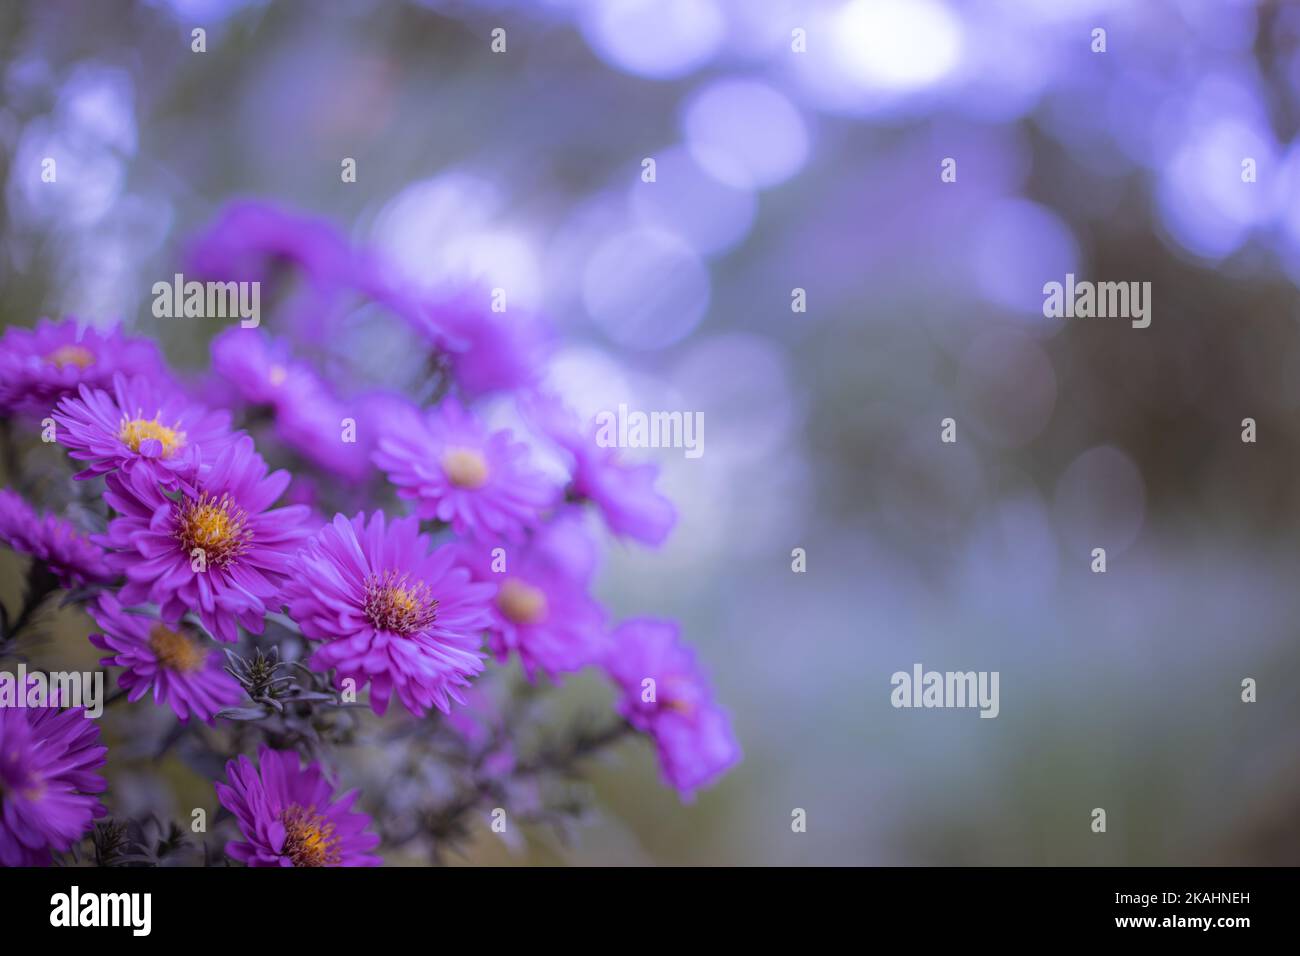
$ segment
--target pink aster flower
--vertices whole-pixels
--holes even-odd
[[[84,479],[123,469],[144,468],[154,480],[172,488],[197,474],[204,455],[211,461],[240,436],[230,431],[230,415],[223,411],[210,411],[188,399],[179,389],[139,376],[129,379],[119,374],[114,377],[111,393],[81,386],[78,398],[64,398],[55,415],[58,441],[70,449],[70,457],[92,463],[75,478]]]
[[[489,623],[488,604],[494,589],[490,584],[471,582],[468,570],[456,564],[456,551],[450,546],[430,551],[430,536],[420,534],[414,517],[387,522],[382,511],[367,520],[362,513],[349,520],[339,514],[296,557],[284,595],[289,613],[309,639],[323,642],[309,662],[317,670],[337,670],[336,684],[351,678],[359,689],[369,682],[372,709],[383,715],[394,692],[410,713],[421,716],[432,706],[448,713],[451,700],[464,703],[459,690],[484,668],[479,651],[483,630]]]
[[[58,322],[43,318],[31,329],[16,326],[8,328],[0,338],[0,412],[42,417],[50,414],[60,399],[76,394],[78,387],[108,388],[116,372],[159,377],[164,374],[164,365],[156,346],[150,340],[122,335],[116,328],[105,331],[81,327],[76,319],[71,318]]]
[[[535,396],[524,406],[529,418],[547,437],[569,455],[571,462],[571,498],[593,502],[612,532],[654,546],[662,545],[676,523],[677,514],[673,503],[654,488],[659,469],[653,464],[626,464],[617,449],[598,445],[595,422],[584,430],[576,414],[553,398]]]
[[[82,708],[1,708],[0,713],[0,866],[42,866],[51,863],[51,851],[66,852],[90,829],[95,819],[108,813],[96,796],[107,788],[106,780],[94,770],[104,765],[107,747],[100,745],[98,721],[86,719]]]
[[[183,724],[192,715],[212,725],[218,711],[238,703],[244,698],[240,686],[223,668],[223,657],[190,627],[172,628],[153,617],[127,611],[111,593],[104,593],[87,609],[103,631],[88,635],[92,645],[113,653],[99,661],[103,665],[125,668],[118,680],[119,686],[128,692],[128,700],[136,702],[152,689],[154,703],[169,706]]]
[[[504,663],[512,652],[518,655],[527,678],[532,682],[539,669],[554,681],[559,674],[578,670],[598,660],[605,643],[604,610],[588,593],[597,562],[596,543],[574,514],[543,525],[524,547],[514,548],[469,541],[456,546],[476,579],[495,583],[498,588],[491,607],[490,646],[499,663]]]
[[[637,729],[654,739],[665,783],[677,789],[684,799],[689,799],[695,790],[711,783],[742,758],[727,713],[714,701],[712,691],[696,661],[693,650],[680,642],[677,623],[650,619],[627,620],[614,631],[605,659],[605,670],[622,691],[617,710]]]
[[[291,479],[283,470],[267,475],[267,466],[254,449],[252,440],[244,435],[205,467],[194,484],[169,495],[142,469],[108,475],[105,500],[119,513],[100,540],[109,548],[108,563],[127,577],[120,598],[126,605],[158,604],[164,622],[175,627],[187,610],[198,613],[205,627],[221,641],[237,641],[236,621],[254,634],[261,634],[267,606],[277,595],[293,553],[310,531],[304,524],[310,511],[302,505],[271,509]]]
[[[257,767],[243,754],[225,765],[228,783],[216,782],[215,787],[220,803],[234,815],[245,840],[227,843],[226,852],[232,858],[253,867],[379,866],[383,860],[370,853],[380,842],[378,835],[368,831],[370,817],[352,809],[360,791],[353,790],[336,799],[333,786],[326,780],[320,764],[314,761],[304,768],[295,752],[276,751],[260,747]]]
[[[538,523],[542,511],[555,502],[557,489],[546,479],[526,466],[527,446],[512,440],[509,430],[490,431],[453,398],[421,417],[413,412],[393,417],[380,437],[373,461],[386,473],[401,497],[416,501],[418,516],[449,523],[458,534],[518,540],[523,530]]]
[[[0,540],[13,550],[31,555],[45,564],[64,589],[92,583],[106,583],[116,576],[105,559],[104,551],[68,520],[52,515],[40,515],[17,493],[8,489],[0,489]]]

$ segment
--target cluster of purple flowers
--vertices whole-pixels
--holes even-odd
[[[615,536],[657,547],[677,521],[673,505],[655,489],[656,467],[625,462],[539,383],[553,337],[539,317],[499,316],[473,287],[422,293],[401,285],[381,262],[326,225],[256,202],[233,205],[190,249],[188,267],[206,278],[284,284],[282,337],[232,326],[212,340],[212,378],[196,385],[175,377],[147,339],[85,329],[74,319],[7,331],[0,339],[0,413],[20,429],[44,420],[80,468],[75,479],[101,483],[106,527],[88,536],[63,517],[40,514],[16,491],[0,490],[0,541],[47,567],[62,588],[82,587],[98,631],[90,636],[130,702],[151,694],[155,704],[211,725],[242,698],[219,647],[263,632],[269,615],[287,615],[312,649],[306,664],[342,690],[366,691],[374,713],[384,715],[393,699],[416,718],[462,704],[490,656],[501,664],[517,657],[529,682],[598,667],[619,691],[617,714],[654,741],[666,782],[687,797],[735,764],[740,755],[729,721],[673,623],[638,619],[615,626],[591,592],[600,558],[599,520]],[[105,762],[96,727],[67,711],[29,717],[0,710],[0,864],[41,862],[72,845],[104,810],[96,797],[105,783],[89,770]],[[298,753],[260,748],[257,765],[238,755],[216,792],[244,834],[226,852],[247,865],[374,865],[379,838],[353,806],[357,793],[336,799],[319,762],[302,767]],[[320,349],[359,303],[382,309],[428,351],[427,375],[443,378],[432,397],[413,388],[339,386],[349,381]],[[476,404],[486,395],[514,400],[526,432],[490,429]],[[536,461],[542,446],[567,458],[568,480],[549,476]],[[258,443],[288,467],[272,468]]]

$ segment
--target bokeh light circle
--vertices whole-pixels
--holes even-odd
[[[769,187],[781,183],[799,171],[807,160],[809,149],[808,134],[800,113],[784,95],[769,85],[756,81],[728,79],[711,83],[687,102],[682,115],[682,128],[691,154],[698,164],[718,181],[740,189]]]
[[[707,310],[711,294],[710,277],[698,254],[679,238],[660,231],[639,229],[617,234],[596,248],[586,265],[583,281],[583,301],[590,318],[615,342],[629,348],[649,350],[662,348],[681,340],[697,326]]]
[[[1145,521],[1145,487],[1140,471],[1128,455],[1113,446],[1098,446],[1084,452],[1071,463],[1057,483],[1054,504],[1055,519],[1071,548],[1085,554],[1098,547],[1105,548],[1109,557],[1124,552],[1134,543]]]
[[[707,174],[685,148],[677,147],[656,155],[656,181],[652,183],[637,182],[630,187],[629,203],[636,220],[647,227],[677,234],[701,254],[715,254],[731,248],[748,234],[754,220],[757,202],[754,193],[750,190],[726,184]]]
[[[631,74],[657,79],[671,79],[685,75],[707,62],[717,51],[725,36],[725,21],[714,0],[592,0],[582,10],[579,21],[580,29],[593,51],[608,64]]]

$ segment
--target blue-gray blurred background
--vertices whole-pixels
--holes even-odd
[[[385,2],[41,1],[0,6],[0,317],[7,326],[70,314],[159,336],[175,364],[201,370],[211,329],[150,316],[151,286],[178,271],[185,242],[234,197],[254,196],[317,214],[391,258],[415,284],[470,279],[510,289],[513,304],[547,313],[564,337],[550,379],[583,408],[677,408],[705,413],[705,455],[653,451],[682,522],[662,552],[613,547],[599,589],[616,613],[680,617],[733,715],[747,760],[689,807],[660,785],[649,747],[628,745],[594,773],[601,813],[570,847],[539,838],[520,848],[483,833],[468,849],[469,862],[912,864],[1116,864],[1295,863],[1300,856],[1299,693],[1300,505],[1300,4],[1187,0],[549,0]],[[889,676],[918,662],[938,670],[999,670],[1001,714],[891,708]],[[1042,285],[1065,277],[1153,283],[1152,324],[1042,317]],[[598,681],[578,678],[559,692],[573,706],[610,697]],[[58,159],[58,188],[40,181],[42,158]],[[1107,573],[1089,570],[1094,547],[1107,549]],[[957,420],[958,442],[939,442],[945,417]],[[1245,677],[1258,680],[1258,703],[1241,702]],[[1108,833],[1090,831],[1095,807],[1107,809]],[[341,182],[342,158],[356,159],[357,183]],[[807,811],[807,833],[791,832],[792,809]],[[1245,417],[1257,420],[1258,442],[1240,441]],[[806,549],[807,572],[792,572],[792,549]],[[944,159],[956,159],[957,182],[940,181]],[[506,52],[491,52],[493,29],[506,29]],[[642,159],[656,159],[656,182],[642,182]],[[806,290],[807,312],[791,311],[793,289]],[[192,52],[193,29],[206,30],[206,53]]]

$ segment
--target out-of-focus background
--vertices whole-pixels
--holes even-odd
[[[234,197],[254,196],[319,215],[391,258],[416,284],[475,278],[552,317],[565,342],[551,377],[588,412],[618,405],[704,412],[705,455],[653,451],[682,521],[662,552],[614,547],[599,590],[616,613],[680,617],[732,713],[747,760],[688,807],[659,784],[650,747],[627,745],[593,774],[601,813],[571,847],[537,840],[520,854],[485,833],[470,846],[469,862],[908,864],[1112,864],[1295,863],[1300,855],[1299,652],[1300,492],[1300,4],[1222,0],[536,0],[385,2],[43,1],[0,6],[0,317],[7,326],[70,314],[159,336],[174,363],[200,369],[213,328],[150,316],[151,286],[178,271],[185,242]],[[891,708],[889,675],[919,662],[932,670],[999,670],[1001,714]],[[1137,330],[1121,319],[1044,319],[1042,285],[1065,278],[1153,283],[1152,326]],[[565,701],[609,700],[597,680],[567,681]],[[44,157],[57,159],[57,189],[40,179]],[[1094,807],[1107,809],[1108,833],[1090,832]],[[1107,549],[1107,573],[1090,572],[1094,547]],[[1241,702],[1245,677],[1258,680],[1258,703]],[[957,421],[958,442],[939,442],[945,417]],[[356,159],[357,183],[340,181],[343,158]],[[1257,420],[1258,442],[1240,440],[1245,417]],[[14,601],[20,583],[6,570],[2,598]],[[791,832],[793,809],[807,811],[807,833]],[[807,572],[791,571],[793,548],[806,549]],[[192,52],[193,29],[206,30],[206,53]],[[941,181],[943,160],[956,159],[956,182]],[[656,160],[655,183],[642,181],[643,158]]]

